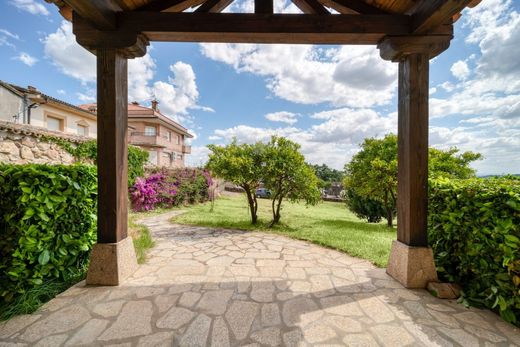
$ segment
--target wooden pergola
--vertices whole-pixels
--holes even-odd
[[[127,235],[127,60],[145,55],[149,41],[314,44],[349,44],[378,45],[382,59],[399,62],[398,97],[398,236],[392,247],[388,273],[408,287],[423,287],[436,276],[432,253],[427,241],[428,105],[429,81],[429,60],[447,49],[453,36],[453,24],[465,7],[476,5],[480,0],[292,0],[303,14],[287,14],[273,13],[273,0],[254,0],[254,13],[221,13],[234,0],[46,0],[56,4],[64,17],[72,22],[77,41],[97,56],[98,154],[98,242],[94,247],[87,279],[88,284],[117,285],[135,270],[136,262],[132,243]]]

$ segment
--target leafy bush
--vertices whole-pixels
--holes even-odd
[[[212,184],[211,175],[205,170],[189,168],[175,169],[168,170],[168,169],[154,169],[146,178],[137,178],[135,183],[130,189],[130,195],[133,211],[147,211],[159,207],[169,207],[195,203],[204,201],[208,199],[208,189]]]
[[[96,169],[92,166],[76,164],[71,166],[57,165],[30,165],[0,165],[0,234],[0,302],[12,300],[26,291],[50,280],[61,280],[65,281],[86,264],[89,252],[96,239],[96,198],[97,192]]]
[[[382,203],[376,200],[370,199],[357,194],[354,189],[345,189],[343,197],[346,203],[349,210],[355,214],[358,218],[367,220],[367,222],[372,223],[379,223],[382,219],[386,212],[384,207]]]
[[[91,140],[79,143],[74,145],[69,141],[65,139],[51,136],[48,136],[44,138],[48,141],[56,143],[74,157],[78,161],[82,162],[87,160],[93,163],[97,163],[97,144],[96,140]],[[147,151],[135,146],[129,145],[128,148],[128,187],[132,186],[135,182],[137,177],[142,177],[144,174],[144,167],[148,160],[149,154]]]
[[[444,280],[461,284],[463,288],[463,301],[467,304],[483,306],[497,310],[506,321],[518,324],[520,320],[520,180],[505,179],[435,180],[430,181],[429,220],[429,237],[434,253],[439,276]]]

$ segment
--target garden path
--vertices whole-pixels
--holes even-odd
[[[17,317],[0,326],[0,346],[164,346],[407,346],[520,346],[520,332],[490,311],[465,308],[453,301],[437,299],[423,290],[408,290],[368,262],[319,246],[271,234],[174,225],[168,219],[178,211],[144,219],[156,241],[147,263],[120,287],[87,287],[81,282],[55,298],[34,314]]]

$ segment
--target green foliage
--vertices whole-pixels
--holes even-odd
[[[444,280],[460,283],[463,287],[463,301],[468,304],[483,306],[497,310],[506,321],[518,324],[520,320],[520,181],[502,178],[498,179],[483,179],[453,180],[443,179],[430,181],[429,220],[429,240],[434,251],[438,274]]]
[[[379,223],[385,214],[384,206],[378,201],[372,199],[366,198],[357,194],[353,188],[349,188],[344,191],[344,198],[346,203],[349,210],[355,214],[358,218],[367,220],[368,223]]]
[[[255,191],[259,184],[263,176],[263,171],[264,151],[265,145],[260,142],[253,144],[238,144],[235,139],[232,143],[226,146],[208,145],[210,152],[207,167],[213,174],[223,179],[233,183],[243,188],[246,194],[250,211],[252,224],[256,224],[257,220],[257,215],[258,203],[255,195]]]
[[[458,154],[459,150],[456,148],[451,148],[447,150],[441,150],[433,148],[429,148],[429,160],[428,164],[429,168],[429,177],[434,179],[443,177],[445,178],[466,179],[475,177],[475,170],[470,167],[469,164],[475,161],[480,160],[484,157],[479,153],[469,152],[465,152]]]
[[[147,151],[135,146],[130,145],[128,148],[128,185],[129,187],[133,185],[138,177],[144,176],[144,167],[147,162],[149,157],[149,153]]]
[[[97,144],[96,140],[91,140],[74,144],[67,140],[62,138],[51,136],[47,136],[43,138],[47,141],[55,143],[61,147],[74,157],[76,161],[82,162],[87,161],[94,163],[97,163]],[[149,154],[147,151],[135,146],[129,145],[128,148],[128,187],[132,186],[135,182],[136,178],[144,176],[144,166],[148,160]]]
[[[315,173],[319,180],[319,188],[330,188],[331,184],[335,182],[341,182],[343,178],[344,174],[343,172],[335,169],[331,168],[325,164],[320,165],[309,165],[314,169]]]
[[[360,150],[345,167],[346,175],[343,182],[346,190],[351,190],[357,195],[371,201],[381,203],[386,213],[380,216],[387,218],[388,226],[392,226],[392,221],[396,210],[397,188],[397,135],[389,134],[382,139],[370,138],[364,140]],[[482,159],[482,154],[471,152],[459,153],[458,148],[451,148],[447,150],[441,150],[429,147],[429,178],[452,178],[463,179],[475,177],[475,171],[469,166],[472,162]],[[367,205],[366,209],[371,209]]]
[[[351,190],[357,195],[371,201],[378,201],[385,210],[388,226],[392,227],[394,213],[396,208],[397,190],[397,136],[393,134],[388,134],[382,139],[370,138],[366,139],[361,146],[361,151],[354,155],[352,159],[345,167],[346,175],[343,183],[346,190]]]
[[[58,165],[0,165],[0,234],[0,301],[10,301],[16,296],[51,279],[63,280],[71,273],[84,266],[96,237],[96,206],[97,184],[95,167],[79,164],[70,166]]]
[[[265,147],[263,171],[262,179],[265,187],[272,192],[272,202],[273,224],[279,223],[281,216],[281,206],[284,199],[288,199],[292,202],[303,200],[310,205],[316,205],[320,200],[320,193],[318,187],[318,180],[313,169],[305,163],[304,156],[299,152],[300,146],[292,141],[282,137],[273,136],[270,141]]]

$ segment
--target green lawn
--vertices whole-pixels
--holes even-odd
[[[259,223],[255,226],[251,225],[247,203],[245,196],[237,194],[232,196],[223,196],[216,200],[212,212],[210,203],[203,204],[187,207],[187,213],[181,215],[174,218],[173,222],[177,223],[204,226],[250,230],[258,230],[275,233],[298,239],[305,240],[328,247],[340,250],[354,256],[366,259],[380,267],[386,267],[392,240],[396,239],[396,229],[389,229],[384,223],[376,224],[370,224],[354,216],[342,203],[324,202],[316,206],[307,207],[302,203],[292,204],[286,201],[282,208],[282,224],[271,228],[267,226],[271,217],[270,200],[260,199],[259,204]]]

